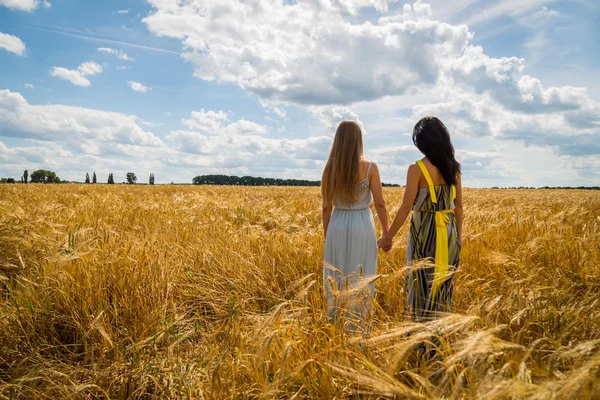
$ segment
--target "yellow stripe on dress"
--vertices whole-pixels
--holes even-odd
[[[449,254],[447,224],[451,223],[448,214],[454,213],[453,209],[435,211],[436,237],[435,263],[434,274],[434,279],[431,291],[431,299],[434,300],[442,284],[447,278],[449,268],[448,263]],[[420,168],[428,184],[432,203],[437,203],[437,197],[431,177],[422,160],[416,162]],[[452,185],[452,202],[456,196],[456,190],[455,185]]]

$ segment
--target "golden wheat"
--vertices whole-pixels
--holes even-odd
[[[455,313],[425,325],[410,323],[405,316],[404,263],[404,231],[389,254],[380,254],[376,309],[368,339],[348,335],[338,326],[327,323],[322,296],[322,237],[318,188],[253,188],[177,186],[37,185],[0,185],[0,399],[125,398],[395,398],[541,399],[600,398],[600,193],[584,191],[506,190],[465,190],[465,225],[460,269],[455,278]],[[391,208],[400,204],[402,189],[384,190]],[[434,357],[419,356],[422,349],[437,349]]]

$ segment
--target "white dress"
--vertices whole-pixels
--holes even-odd
[[[370,206],[373,200],[368,177],[371,167],[370,163],[366,178],[359,183],[359,200],[350,205],[336,203],[328,226],[325,243],[323,276],[329,316],[334,320],[339,317],[338,311],[344,308],[346,317],[359,320],[358,326],[364,325],[359,321],[366,321],[371,311],[371,300],[374,295],[374,283],[366,284],[367,279],[376,274],[378,250],[376,232],[373,215]],[[361,290],[348,292],[352,288]]]

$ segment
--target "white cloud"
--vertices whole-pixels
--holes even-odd
[[[134,58],[130,57],[122,50],[113,49],[113,48],[102,47],[97,49],[100,53],[101,52],[108,54],[112,54],[115,55],[118,59],[126,61],[131,61],[135,60]]]
[[[56,165],[56,160],[62,158],[73,157],[73,153],[69,151],[66,151],[58,146],[54,143],[28,147],[18,147],[8,148],[4,143],[0,141],[0,159],[3,164],[19,164],[27,165],[31,163],[37,164]]]
[[[277,107],[273,107],[273,112],[281,118],[285,118],[286,116],[286,111]]]
[[[159,150],[155,148],[145,148],[137,146],[118,144],[103,148],[108,151],[100,155],[78,153],[64,148],[60,144],[44,141],[28,140],[22,145],[10,147],[0,141],[0,176],[12,176],[16,178],[21,175],[23,170],[48,169],[55,171],[61,179],[72,180],[83,182],[86,173],[96,172],[99,182],[106,182],[109,173],[113,173],[116,182],[125,181],[126,173],[133,170],[137,175],[139,182],[144,182],[150,172],[156,173],[157,182],[168,182],[165,177],[167,173],[161,171],[162,163],[156,161]],[[143,158],[139,159],[132,158],[132,155]]]
[[[133,90],[141,93],[145,93],[151,89],[138,82],[132,81],[128,81],[128,83],[129,87]]]
[[[0,48],[4,49],[7,51],[11,52],[20,56],[24,56],[26,51],[26,47],[23,41],[19,38],[15,36],[8,34],[0,32]]]
[[[15,10],[21,11],[30,12],[36,9],[40,5],[41,1],[39,0],[0,0],[0,6],[4,6],[10,9]],[[47,8],[51,6],[50,2],[43,0],[43,6]]]
[[[131,69],[131,66],[117,66],[116,68],[119,70],[124,70]]]
[[[129,10],[127,9],[123,9],[116,11],[120,14],[128,14],[129,12]]]
[[[266,112],[272,112],[274,113],[281,118],[285,118],[286,116],[286,110],[271,103],[267,101],[264,101],[260,100],[260,105],[268,111]]]
[[[152,0],[155,11],[143,20],[152,33],[181,40],[185,50],[183,57],[195,66],[194,76],[207,81],[230,82],[258,95],[260,103],[268,110],[282,104],[294,104],[313,112],[329,130],[343,119],[356,120],[365,128],[356,110],[356,103],[377,104],[387,98],[410,95],[436,89],[436,93],[414,107],[410,119],[412,124],[424,114],[442,115],[458,136],[483,137],[550,148],[558,155],[600,155],[600,104],[589,97],[585,88],[567,86],[545,87],[539,79],[525,73],[526,60],[518,57],[489,57],[482,47],[470,45],[472,34],[466,25],[454,25],[433,20],[431,7],[420,1],[404,6],[401,12],[385,13],[385,7],[380,7],[384,15],[376,21],[349,21],[348,14],[356,14],[358,8],[375,4],[367,1],[327,3],[272,3],[264,0],[248,3],[235,0],[191,0],[187,2],[168,2]],[[532,26],[560,15],[544,5],[549,1],[536,0],[488,2],[485,18],[493,19],[508,15]],[[199,129],[200,123],[194,125],[192,117],[187,124],[190,129]],[[476,24],[484,20],[474,14],[471,22]],[[469,8],[472,1],[465,0],[460,5]],[[403,124],[410,125],[407,115]],[[214,13],[222,16],[215,20]],[[249,24],[249,20],[262,22]]]
[[[212,134],[217,134],[228,120],[227,114],[221,110],[216,112],[211,110],[207,111],[203,109],[199,111],[192,111],[190,119],[182,120],[183,124],[187,126],[190,129],[196,129]]]
[[[430,7],[419,2],[405,8],[405,12],[382,17],[377,23],[352,24],[345,20],[346,13],[354,13],[358,8],[377,4],[382,11],[389,2],[351,1],[322,3],[296,2],[291,4],[262,0],[252,3],[244,3],[234,0],[191,1],[180,3],[152,0],[155,11],[143,20],[151,31],[158,35],[182,39],[185,49],[184,58],[195,65],[195,77],[210,81],[231,82],[258,95],[265,100],[303,104],[349,104],[355,101],[375,99],[388,95],[400,94],[416,85],[434,84],[439,77],[442,66],[459,56],[472,35],[465,25],[455,26],[430,20]],[[246,21],[262,21],[250,24]]]
[[[25,88],[30,89],[34,89],[34,85],[32,84],[27,83],[22,86]]]
[[[152,122],[150,121],[146,121],[142,119],[139,119],[139,123],[140,123],[145,126],[152,127],[157,127],[165,125],[162,123]]]
[[[99,74],[103,72],[103,67],[100,65],[92,61],[81,63],[76,70],[71,70],[61,67],[53,67],[50,72],[51,76],[66,80],[77,86],[83,87],[87,87],[91,86],[91,82],[85,76]]]
[[[330,131],[334,131],[339,123],[345,120],[349,120],[356,121],[360,125],[362,130],[365,131],[365,127],[357,114],[347,107],[343,106],[313,106],[309,108],[324,124]]]
[[[162,146],[162,141],[152,133],[145,131],[136,123],[137,117],[124,114],[64,105],[31,105],[21,94],[7,90],[0,90],[0,136],[9,136],[50,141],[63,141],[82,152],[93,153],[102,146],[128,145],[143,146]]]
[[[179,160],[170,159],[165,162],[175,166],[217,166],[243,172],[244,168],[252,167],[253,172],[265,167],[270,169],[263,175],[270,176],[276,171],[281,171],[290,168],[302,167],[315,170],[321,168],[331,145],[332,139],[328,136],[322,136],[299,139],[275,139],[266,137],[268,132],[266,127],[251,121],[242,119],[232,122],[223,111],[203,110],[191,113],[191,118],[182,122],[192,129],[198,129],[193,131],[177,130],[171,132],[166,138],[179,151],[190,154],[203,154],[202,158],[186,155],[181,156]]]
[[[88,61],[90,62],[85,62],[81,64],[78,68],[79,71],[84,75],[93,75],[98,74],[103,72],[103,67],[100,65],[92,61]]]
[[[470,44],[473,34],[466,25],[444,23],[433,19],[441,14],[468,19],[479,28],[485,22],[508,16],[533,33],[524,52],[540,49],[553,37],[538,30],[566,17],[548,7],[550,0],[456,1],[433,0],[433,6],[418,1],[410,5],[389,7],[392,2],[384,0],[289,1],[193,0],[149,0],[154,10],[143,20],[152,33],[181,40],[185,59],[193,65],[196,78],[237,85],[257,98],[267,114],[265,126],[242,117],[233,104],[232,111],[196,110],[168,135],[165,146],[155,148],[158,162],[164,163],[164,168],[198,174],[214,172],[278,176],[292,170],[291,176],[318,178],[331,143],[331,134],[341,119],[357,120],[364,128],[366,153],[379,162],[386,181],[402,182],[406,165],[420,156],[410,141],[411,128],[422,115],[438,115],[449,127],[467,178],[489,186],[496,180],[531,185],[556,179],[561,182],[577,181],[578,177],[594,177],[600,146],[600,106],[584,88],[550,85],[531,72],[531,57],[491,57],[483,48]],[[71,152],[148,157],[148,150],[140,150],[140,145],[89,139]],[[289,139],[273,138],[285,132],[278,118],[305,118],[298,126],[287,124]],[[156,124],[132,117],[137,130]],[[373,11],[362,14],[364,6],[378,10],[382,18],[371,18]],[[129,80],[130,87],[145,92],[151,88]],[[106,47],[97,50],[119,57],[119,50]],[[90,81],[77,69],[72,79]],[[0,127],[5,132],[16,130],[5,122]],[[70,121],[68,113],[62,121]]]
[[[384,13],[389,2],[354,0],[326,3],[272,3],[265,0],[247,3],[236,0],[191,0],[187,2],[169,2],[150,0],[156,10],[143,20],[154,34],[181,39],[186,51],[182,57],[195,65],[194,76],[207,81],[231,82],[258,95],[262,104],[269,108],[290,102],[312,110],[330,126],[339,120],[340,107],[352,108],[352,103],[374,101],[390,96],[404,95],[438,86],[449,96],[454,91],[465,93],[490,93],[502,104],[512,109],[533,113],[573,110],[588,107],[590,101],[583,89],[570,87],[543,88],[540,80],[524,74],[526,60],[516,57],[494,58],[485,54],[482,47],[470,45],[472,34],[466,25],[453,25],[433,20],[431,7],[419,0],[412,5],[404,5],[401,12]],[[536,8],[538,17],[556,15],[555,11],[543,7],[545,0],[507,0],[490,6],[489,18],[506,14],[522,18]],[[366,6],[375,6],[385,14],[378,21],[350,23],[346,15]],[[350,110],[343,117],[359,120]],[[517,3],[523,10],[510,11]],[[332,108],[325,112],[320,107],[326,105]],[[471,1],[463,1],[466,8]],[[215,20],[214,14],[223,15]],[[249,24],[249,20],[262,22]]]
[[[77,86],[83,87],[87,87],[91,86],[91,82],[78,70],[71,70],[61,67],[53,67],[50,72],[51,76],[66,80]]]
[[[254,122],[242,119],[228,125],[225,129],[225,134],[230,135],[264,135],[268,133],[265,127],[261,125]]]

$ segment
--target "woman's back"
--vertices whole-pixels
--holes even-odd
[[[449,311],[452,297],[452,285],[449,277],[458,265],[460,253],[460,241],[457,220],[454,214],[456,191],[455,185],[446,184],[435,166],[430,164],[428,169],[424,159],[416,162],[421,171],[420,186],[421,180],[425,180],[426,187],[419,187],[413,206],[413,211],[407,244],[407,265],[432,257],[437,263],[446,264],[435,267],[423,268],[410,272],[407,277],[408,301],[408,311],[412,318],[418,320],[430,318],[440,311]],[[443,275],[444,281],[434,285],[428,283],[435,281],[435,274]]]
[[[368,161],[361,161],[361,177],[365,177],[358,182],[359,190],[358,199],[354,202],[350,204],[344,204],[337,201],[335,203],[335,207],[344,210],[358,210],[365,209],[369,208],[371,204],[373,199],[372,194],[370,188],[370,181],[369,176],[372,164],[372,162]],[[366,166],[366,171],[363,170]]]
[[[412,210],[418,212],[434,212],[444,210],[451,210],[455,208],[454,200],[456,197],[456,191],[455,186],[446,184],[443,177],[438,168],[431,163],[427,158],[417,162],[422,172],[419,181],[419,189],[413,205]]]
[[[377,255],[376,233],[373,216],[370,207],[373,197],[371,192],[369,174],[371,170],[371,162],[361,162],[358,199],[350,204],[345,204],[339,201],[335,201],[335,206],[327,230],[324,255],[326,265],[324,269],[324,282],[327,296],[329,317],[335,318],[335,312],[341,308],[351,313],[346,316],[353,320],[357,317],[364,322],[371,310],[370,299],[374,294],[374,284],[370,284],[359,297],[335,294],[335,291],[349,289],[355,285],[361,277],[376,275]],[[333,266],[335,270],[328,266]]]
[[[412,139],[415,145],[425,157],[409,167],[407,174],[407,181],[401,206],[388,233],[377,242],[382,249],[391,249],[392,239],[412,211],[406,253],[407,266],[412,266],[407,275],[407,299],[409,315],[418,321],[435,317],[441,311],[449,311],[451,306],[452,290],[452,276],[459,263],[463,214],[462,205],[462,186],[460,176],[460,165],[454,157],[455,153],[448,130],[437,117],[424,117],[414,126]],[[433,258],[434,265],[430,265]]]

